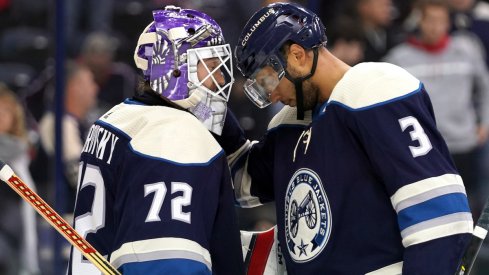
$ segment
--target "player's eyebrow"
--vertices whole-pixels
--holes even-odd
[[[211,58],[205,59],[204,62],[205,62],[207,66],[215,66],[219,65],[219,59],[215,57],[213,57]]]

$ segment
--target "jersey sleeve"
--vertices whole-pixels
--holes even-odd
[[[379,178],[379,184],[383,183],[396,213],[403,245],[406,249],[404,255],[403,274],[451,274],[455,272],[473,227],[472,219],[462,179],[458,174],[450,157],[446,144],[437,129],[433,112],[429,98],[422,84],[411,77],[407,77],[399,70],[397,75],[390,74],[381,86],[377,84],[382,81],[372,80],[364,82],[366,95],[357,96],[354,103],[346,97],[333,99],[330,104],[340,106],[347,126],[358,139],[364,149],[375,172]],[[406,87],[399,87],[400,83],[407,83]],[[365,97],[369,93],[375,94],[369,97]]]
[[[484,52],[484,48],[479,48],[478,40],[473,38],[468,40],[473,43],[467,43],[466,50],[470,53],[471,61],[474,67],[474,97],[475,107],[480,125],[487,128],[489,127],[489,72],[486,63],[484,62],[485,58],[479,53]]]

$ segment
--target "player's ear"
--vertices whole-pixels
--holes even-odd
[[[305,62],[305,50],[300,45],[296,44],[291,44],[289,48],[289,58],[292,58],[293,60],[294,61],[299,62],[300,65]]]

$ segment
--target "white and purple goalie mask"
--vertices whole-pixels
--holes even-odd
[[[145,80],[149,82],[153,90],[175,103],[191,112],[211,131],[219,135],[221,134],[232,84],[234,83],[231,48],[229,44],[225,44],[221,28],[213,19],[204,13],[189,9],[183,9],[173,6],[168,6],[163,10],[153,10],[154,21],[149,24],[140,36],[134,55],[135,63],[143,72]],[[203,65],[204,77],[199,78],[197,72],[199,63]],[[204,60],[212,59],[216,61],[212,67],[207,66]],[[204,86],[204,82],[213,82],[212,89]],[[220,74],[225,82],[216,80],[216,74]]]

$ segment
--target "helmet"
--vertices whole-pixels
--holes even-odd
[[[149,82],[153,90],[159,94],[193,113],[211,130],[219,134],[223,124],[226,111],[226,106],[232,85],[234,81],[231,50],[229,44],[224,44],[224,39],[220,26],[209,16],[201,12],[189,9],[183,9],[173,6],[166,6],[164,10],[153,10],[154,21],[148,25],[140,36],[134,54],[134,59],[138,68],[142,70],[145,80]],[[199,80],[197,67],[199,63],[204,64],[206,75]],[[217,59],[217,65],[209,66],[203,61],[210,58]],[[224,83],[217,80],[214,75],[219,71],[224,79]],[[210,81],[217,87],[212,90],[203,84]]]
[[[316,14],[294,3],[273,3],[261,9],[253,15],[247,23],[242,32],[235,50],[235,55],[237,62],[237,67],[248,80],[245,85],[245,93],[257,106],[262,108],[268,106],[270,103],[268,96],[278,84],[279,80],[285,75],[286,61],[285,57],[280,53],[281,49],[285,42],[290,41],[299,45],[306,49],[311,49],[326,44],[327,40],[324,26]]]

